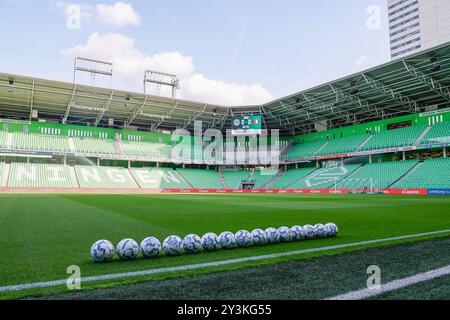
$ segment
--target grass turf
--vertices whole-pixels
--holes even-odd
[[[21,195],[7,194],[0,196],[0,244],[3,250],[3,257],[0,263],[0,286],[68,278],[66,270],[69,265],[79,265],[83,276],[88,276],[149,269],[222,260],[368,240],[446,229],[450,229],[449,197],[337,196],[260,195]],[[227,230],[235,232],[241,229],[247,229],[311,224],[332,222],[339,224],[340,232],[339,238],[283,244],[279,245],[183,256],[174,258],[163,257],[153,260],[140,259],[132,262],[121,262],[116,259],[111,264],[96,264],[89,258],[89,249],[96,240],[106,238],[116,243],[123,238],[130,237],[138,241],[150,235],[163,239],[172,234],[183,236],[189,233],[221,232]],[[280,261],[293,260],[299,257],[290,257],[269,261],[261,261],[188,272],[180,272],[170,275],[161,275],[139,279],[125,279],[88,284],[82,288],[90,288],[135,282],[141,280],[155,279],[265,264]],[[0,298],[15,298],[31,294],[52,293],[64,290],[63,288],[49,288],[22,292],[0,292]],[[307,257],[347,251],[352,249],[310,254],[301,257]]]
[[[440,238],[392,246],[360,250],[339,255],[321,257],[313,259],[285,262],[233,271],[219,272],[163,281],[154,281],[105,289],[100,289],[70,293],[46,297],[44,299],[84,300],[107,299],[170,300],[228,300],[296,300],[323,299],[365,288],[368,276],[366,272],[368,266],[377,265],[381,268],[381,282],[385,283],[435,269],[450,265],[450,255],[440,253],[448,251],[450,244],[450,237]],[[397,290],[375,297],[375,299],[450,299],[450,275],[412,286]]]

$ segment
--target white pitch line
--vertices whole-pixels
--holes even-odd
[[[387,238],[332,246],[317,248],[313,248],[294,251],[271,254],[258,256],[241,258],[205,263],[153,269],[131,272],[93,276],[81,278],[81,283],[85,283],[115,279],[127,278],[172,272],[192,270],[218,266],[235,264],[244,262],[265,260],[288,256],[301,255],[301,254],[318,252],[346,248],[392,241],[414,238],[450,233],[450,229],[444,230]],[[67,283],[67,279],[61,279],[59,280],[4,286],[0,287],[0,292],[28,290],[35,288],[62,286]]]
[[[419,274],[406,278],[397,280],[387,283],[383,285],[378,289],[363,289],[351,292],[341,295],[326,299],[327,300],[360,300],[369,298],[373,297],[392,291],[404,288],[413,285],[431,280],[448,275],[450,275],[450,264],[449,266]]]

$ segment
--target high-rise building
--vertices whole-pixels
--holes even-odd
[[[388,0],[389,25],[391,54],[392,59],[397,59],[415,52],[427,49],[450,41],[450,0]]]

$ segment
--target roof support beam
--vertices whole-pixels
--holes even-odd
[[[32,119],[32,115],[34,104],[34,100],[35,84],[35,79],[33,79],[32,84],[31,94],[30,103],[30,111],[29,118],[31,122]]]
[[[104,115],[107,110],[108,110],[112,100],[114,93],[114,91],[111,91],[111,93],[109,97],[105,102],[102,107],[101,111],[98,114],[95,121],[95,126],[98,126]]]
[[[163,115],[161,119],[156,122],[157,123],[152,124],[152,129],[155,130],[159,128],[164,122],[166,119],[172,117],[173,114],[176,110],[178,106],[179,102],[179,100],[176,100],[175,104],[172,105],[169,111],[168,111]]]
[[[442,85],[441,82],[422,72],[418,69],[404,60],[402,60],[405,67],[405,68],[411,76],[418,80],[422,83],[426,85],[432,90],[445,99],[449,102],[450,102],[450,90]]]
[[[65,114],[63,118],[63,124],[65,124],[66,123],[69,116],[72,105],[74,104],[77,87],[77,85],[74,85],[74,86],[71,97],[66,108]]]
[[[201,116],[202,116],[205,111],[206,111],[207,105],[204,105],[202,109],[194,113],[194,115],[188,117],[190,118],[182,124],[180,128],[184,130],[185,129],[192,123],[196,120]]]
[[[130,114],[124,124],[125,129],[126,128],[129,127],[136,118],[142,111],[147,101],[148,97],[146,94],[143,100],[142,100]]]
[[[363,73],[363,77],[366,83],[373,89],[381,93],[392,100],[397,102],[402,105],[408,109],[408,111],[414,112],[418,112],[418,104],[417,102],[389,87],[385,85],[381,82],[375,79],[374,79]]]

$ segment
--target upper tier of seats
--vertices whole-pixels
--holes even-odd
[[[132,156],[152,157],[157,158],[171,158],[171,148],[169,145],[152,143],[138,142],[127,142],[123,141],[119,143],[124,154]]]
[[[317,154],[318,155],[338,154],[354,152],[358,150],[359,148],[370,135],[357,135],[348,137],[334,139],[329,141]]]
[[[68,139],[63,137],[55,136],[41,135],[18,133],[13,133],[12,143],[11,147],[14,149],[27,150],[37,150],[41,151],[62,152],[69,152],[69,148]]]
[[[89,139],[85,138],[86,139],[73,138],[73,141],[76,151],[82,153],[89,153],[106,154],[113,155],[118,153],[114,141],[108,140],[93,139]]]
[[[450,122],[445,122],[443,123],[439,123],[432,126],[429,131],[422,140],[422,143],[449,143],[450,141]]]
[[[420,162],[420,161],[413,160],[409,161],[386,162],[367,164],[337,184],[338,189],[355,189],[378,188],[382,189],[387,188],[399,179]]]
[[[326,143],[324,142],[313,142],[309,143],[297,144],[292,147],[288,154],[288,158],[292,159],[301,158],[305,158],[314,156],[317,151]]]
[[[414,144],[427,127],[428,126],[422,125],[399,129],[386,131],[375,134],[372,137],[360,150],[371,150],[389,148],[398,147],[402,147]]]
[[[446,188],[450,189],[450,158],[440,158],[436,159],[431,159],[426,161],[418,166],[416,170],[412,170],[410,174],[406,176],[397,183],[393,188],[422,188],[426,189],[433,188]]]

